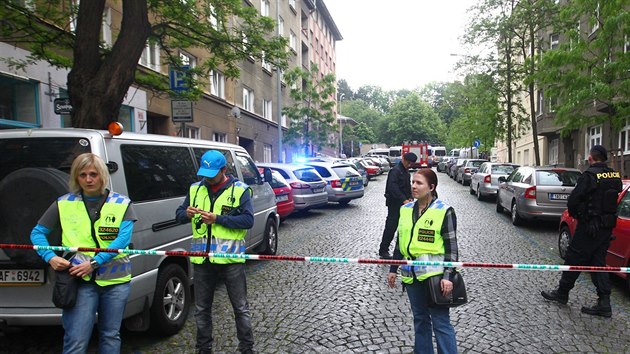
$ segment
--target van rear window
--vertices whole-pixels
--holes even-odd
[[[36,168],[54,168],[69,173],[71,165],[76,156],[87,152],[91,152],[90,139],[73,137],[71,138],[28,138],[4,139],[0,140],[0,181],[12,172],[20,169],[29,167]]]

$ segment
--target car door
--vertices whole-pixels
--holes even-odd
[[[508,209],[511,207],[511,202],[515,195],[515,189],[517,185],[521,182],[523,170],[519,169],[513,172],[515,173],[510,175],[505,183],[501,184],[501,205]]]
[[[627,260],[630,255],[630,194],[626,188],[618,204],[617,212],[618,214],[617,223],[613,231],[614,240],[611,243],[609,247],[606,259],[607,266],[623,267],[627,266]]]

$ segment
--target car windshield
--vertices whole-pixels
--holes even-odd
[[[579,177],[581,173],[577,171],[572,171],[557,169],[559,170],[545,170],[536,172],[537,185],[544,186],[575,186]]]
[[[313,168],[305,168],[303,169],[299,169],[294,171],[294,173],[299,180],[306,182],[315,182],[322,181],[322,179],[321,178]]]
[[[491,171],[494,174],[511,174],[515,167],[511,165],[493,165]]]
[[[333,169],[336,174],[341,178],[359,176],[359,175],[355,170],[348,166],[334,166]]]

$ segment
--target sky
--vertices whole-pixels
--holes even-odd
[[[472,0],[325,0],[326,5],[343,38],[336,46],[337,80],[345,79],[353,91],[364,85],[379,86],[385,90],[414,89],[434,81],[454,81],[458,76],[453,69],[459,58],[450,54],[467,54],[459,40],[469,20],[467,10],[478,1]]]

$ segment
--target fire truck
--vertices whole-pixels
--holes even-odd
[[[429,149],[429,144],[425,143],[421,143],[415,141],[411,142],[407,142],[403,143],[402,148],[402,153],[403,155],[408,152],[412,152],[418,156],[417,162],[411,164],[410,168],[413,169],[421,168],[425,168],[429,167],[429,159],[428,161],[429,155],[428,151]]]

